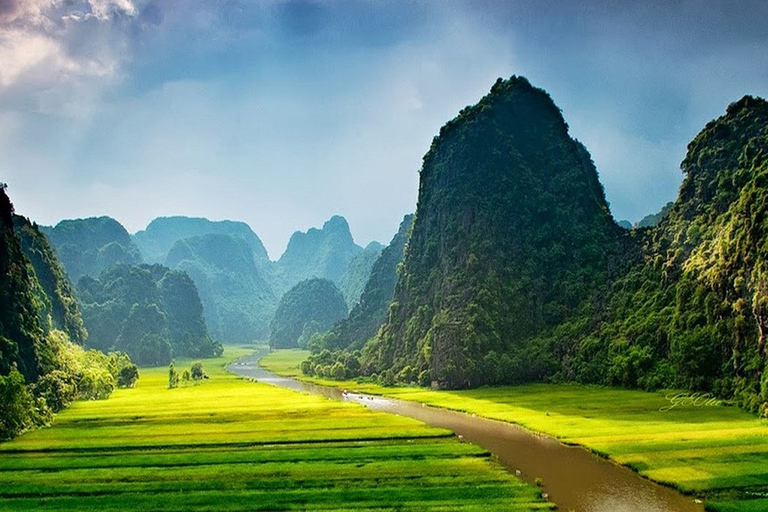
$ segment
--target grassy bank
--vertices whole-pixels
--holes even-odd
[[[676,393],[664,392],[655,393],[589,386],[537,384],[458,391],[438,391],[409,387],[387,388],[371,384],[308,379],[316,382],[400,398],[477,414],[486,417],[514,423],[556,437],[564,442],[582,445],[632,468],[648,478],[676,487],[685,492],[705,496],[710,511],[768,511],[768,423],[740,409],[711,401],[674,400]],[[308,354],[302,351],[276,351],[262,361],[265,367],[277,373],[301,377],[298,365]]]
[[[227,348],[222,358],[203,361],[210,380],[169,390],[167,368],[143,369],[136,389],[119,390],[108,400],[76,403],[56,417],[54,427],[30,432],[0,447],[0,509],[5,510],[280,510],[466,510],[538,510],[552,507],[540,499],[540,492],[507,473],[480,448],[459,442],[449,433],[406,418],[371,411],[360,405],[333,401],[244,380],[225,372],[225,363],[251,350]],[[177,361],[178,371],[188,368],[192,361]]]

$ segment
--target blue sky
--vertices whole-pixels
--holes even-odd
[[[134,233],[156,216],[178,214],[247,221],[263,240],[272,258],[278,258],[293,231],[320,225],[333,214],[345,215],[358,242],[389,241],[404,214],[415,210],[420,162],[440,126],[487,93],[496,78],[520,74],[551,93],[577,138],[584,142],[596,163],[615,217],[635,221],[675,198],[682,177],[679,168],[687,144],[707,122],[744,94],[768,96],[768,1],[682,1],[612,2],[452,0],[355,1],[77,0],[0,0],[0,181],[6,181],[18,212],[46,225],[77,216],[112,215]]]

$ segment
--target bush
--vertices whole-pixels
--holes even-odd
[[[172,389],[178,387],[179,379],[179,375],[175,368],[172,362],[169,366],[168,389]]]
[[[33,424],[32,415],[35,403],[25,384],[24,378],[14,366],[8,376],[0,376],[0,439],[9,439],[17,435]]]
[[[346,371],[344,367],[341,363],[337,361],[333,365],[330,370],[330,377],[335,380],[343,380],[346,375]]]
[[[203,369],[202,362],[199,361],[192,364],[191,369],[191,378],[194,380],[200,380],[208,378]]]
[[[135,384],[139,377],[138,367],[134,364],[131,364],[121,367],[118,373],[117,382],[117,386],[120,388],[133,388]]]

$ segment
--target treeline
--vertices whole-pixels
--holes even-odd
[[[137,368],[125,354],[106,354],[93,350],[84,350],[79,344],[87,337],[79,307],[72,293],[72,288],[47,241],[36,225],[14,214],[13,206],[4,188],[0,190],[0,314],[0,439],[10,438],[30,427],[49,423],[52,414],[76,399],[105,399],[118,385],[132,386],[138,377]]]

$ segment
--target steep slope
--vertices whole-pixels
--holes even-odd
[[[328,279],[313,278],[299,283],[286,293],[281,299],[270,325],[270,334],[269,343],[271,348],[293,348],[300,347],[305,348],[313,335],[324,331],[346,316],[348,312],[343,296],[336,286]]]
[[[168,267],[184,271],[191,277],[197,286],[203,303],[205,318],[213,336],[222,343],[240,343],[267,338],[269,331],[269,323],[277,304],[277,299],[271,287],[258,269],[251,246],[242,237],[220,234],[211,234],[178,240],[171,249],[165,262]]]
[[[36,224],[23,217],[14,215],[14,229],[19,238],[23,252],[31,263],[41,288],[37,298],[40,306],[41,317],[41,326],[47,330],[56,329],[66,332],[70,340],[82,346],[87,337],[80,308],[75,296],[73,287],[60,265],[54,251]]]
[[[384,247],[379,243],[374,241],[370,243],[360,252],[355,255],[351,260],[348,267],[342,276],[338,285],[340,290],[344,296],[349,308],[354,307],[359,300],[366,284],[370,276],[373,266],[380,256]]]
[[[276,293],[280,295],[300,282],[312,278],[322,278],[327,279],[339,285],[353,260],[363,249],[355,243],[349,229],[347,221],[342,216],[335,216],[324,223],[322,229],[312,228],[305,233],[298,231],[291,236],[285,252],[276,263]]]
[[[123,226],[114,219],[106,216],[62,221],[54,227],[40,227],[52,245],[71,280],[76,283],[83,276],[97,277],[107,268],[117,263],[136,264],[141,262],[140,252]]]
[[[752,409],[768,409],[768,375],[766,368],[765,328],[768,320],[768,102],[748,96],[729,106],[725,115],[707,125],[690,144],[682,168],[685,175],[678,198],[659,225],[645,234],[644,259],[614,285],[606,308],[577,325],[564,326],[561,334],[555,337],[551,349],[560,356],[560,377],[648,388],[664,386],[713,391]]]
[[[381,253],[373,266],[368,280],[358,302],[351,311],[348,318],[334,325],[319,341],[319,348],[359,350],[366,341],[373,337],[385,321],[398,278],[397,269],[402,260],[405,246],[410,228],[413,222],[414,215],[406,215],[401,223],[398,231],[389,244]]]
[[[444,387],[467,387],[498,380],[486,367],[502,352],[518,360],[510,364],[517,380],[543,376],[528,340],[560,324],[589,302],[606,283],[626,232],[613,222],[594,165],[583,145],[571,138],[561,114],[547,93],[531,86],[525,78],[498,79],[490,94],[443,127],[425,157],[421,171],[417,211],[399,283],[374,355],[373,368],[398,371],[407,366],[430,373],[433,381]]]

